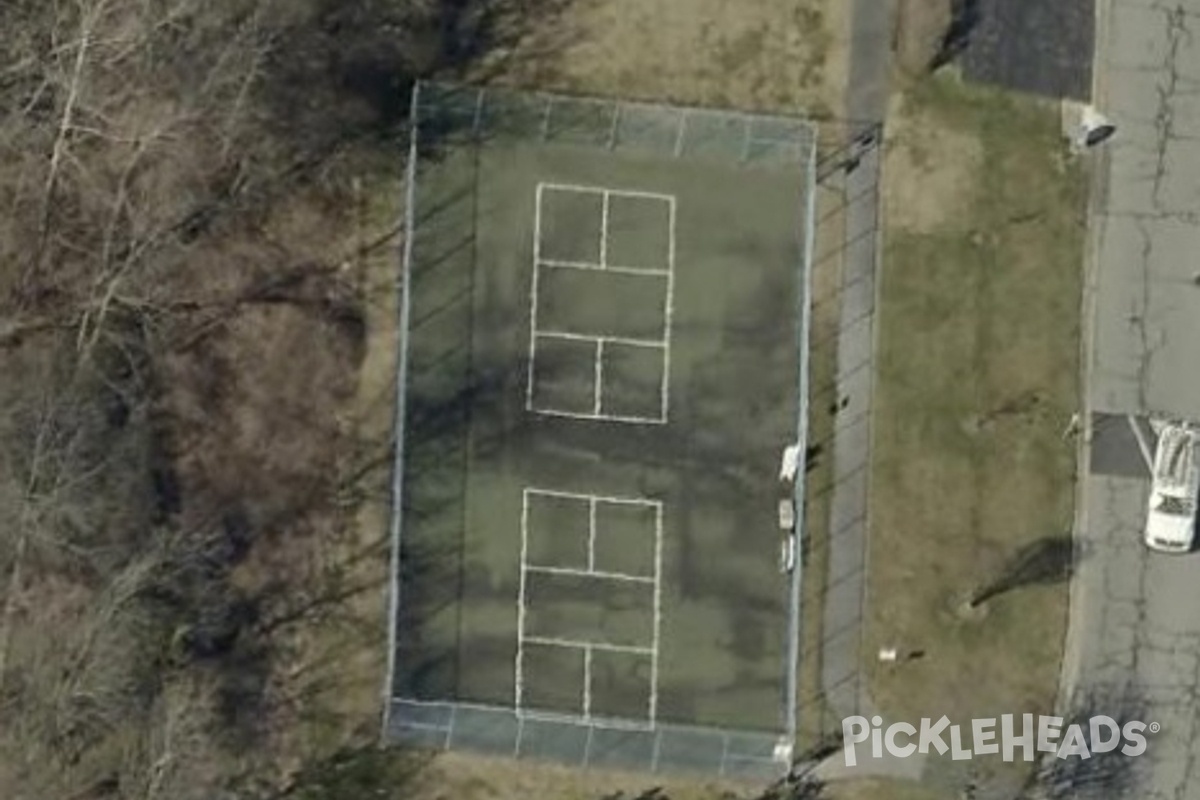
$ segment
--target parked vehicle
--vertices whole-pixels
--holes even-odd
[[[1195,539],[1197,500],[1200,489],[1200,467],[1197,456],[1200,445],[1200,432],[1185,424],[1169,423],[1160,430],[1152,468],[1152,484],[1148,507],[1144,538],[1147,546],[1157,551],[1175,553],[1187,552],[1192,549]]]

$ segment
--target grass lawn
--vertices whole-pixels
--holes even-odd
[[[890,644],[927,651],[923,659],[900,665],[871,665],[875,701],[897,720],[948,715],[954,722],[1006,713],[1049,712],[1054,701],[1067,611],[1067,586],[1063,583],[1018,589],[989,602],[982,613],[968,616],[956,611],[965,597],[994,577],[1022,546],[1069,531],[1075,450],[1062,434],[1077,406],[1080,277],[1084,234],[1084,182],[1082,170],[1065,157],[1056,105],[960,83],[954,76],[940,76],[917,85],[895,100],[885,171],[886,245],[879,318],[871,502],[868,652]]]
[[[866,779],[834,784],[828,787],[821,800],[894,800],[958,800],[960,795],[911,782],[877,779]]]

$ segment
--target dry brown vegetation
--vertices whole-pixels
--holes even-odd
[[[0,797],[23,799],[268,797],[340,746],[371,740],[378,724],[385,552],[382,539],[389,442],[392,309],[404,97],[413,75],[447,67],[513,26],[500,10],[482,16],[473,4],[308,2],[83,0],[55,4],[18,0],[0,5],[0,203],[0,680]],[[528,1],[510,10],[526,14],[548,5]]]
[[[850,3],[833,0],[744,0],[735,4],[718,0],[579,0],[565,4],[560,14],[523,38],[510,50],[494,51],[478,68],[501,81],[593,94],[612,95],[649,100],[790,113],[832,114],[840,107],[845,77]]]
[[[900,73],[915,76],[925,71],[937,52],[951,21],[953,8],[961,4],[961,0],[896,0],[895,14],[896,22],[893,47],[897,69]]]

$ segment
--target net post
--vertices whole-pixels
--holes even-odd
[[[688,114],[690,113],[685,109],[681,109],[679,113],[679,121],[674,149],[674,157],[678,158],[682,155]]]
[[[742,114],[743,128],[743,140],[740,158],[739,160],[743,163],[747,161],[749,157],[752,138],[751,133],[752,123],[750,117]]]
[[[458,703],[450,704],[450,715],[447,726],[446,736],[444,742],[444,749],[449,750],[451,749],[458,708]]]
[[[549,138],[550,119],[553,102],[553,98],[545,94],[544,99],[545,103],[542,116],[540,136],[541,141],[545,141]]]
[[[621,113],[623,104],[619,101],[614,101],[610,128],[607,146],[610,151],[615,148],[617,140],[617,134],[621,117]]]
[[[477,97],[474,110],[472,130],[473,137],[478,138],[480,135],[482,119],[482,114],[486,89],[481,87],[477,91]]]

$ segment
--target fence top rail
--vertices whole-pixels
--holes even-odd
[[[611,150],[637,148],[676,158],[701,153],[748,163],[766,155],[775,163],[805,164],[819,137],[818,123],[802,115],[787,115],[596,97],[422,81],[417,87],[420,98],[415,116],[416,124],[447,133],[468,134],[473,138],[513,136],[534,141],[570,141]]]
[[[483,750],[516,757],[539,758],[586,766],[598,754],[614,746],[652,772],[696,772],[724,776],[732,770],[750,770],[762,777],[777,778],[791,769],[790,748],[780,749],[781,737],[765,732],[658,723],[649,728],[604,725],[565,714],[533,714],[520,712],[511,707],[449,701],[428,701],[394,698],[393,726],[388,738],[393,741],[419,741],[442,749]],[[564,726],[578,732],[564,740]]]
[[[553,92],[506,87],[493,87],[434,80],[423,80],[418,82],[420,97],[419,108],[435,107],[445,102],[445,98],[456,95],[468,98],[472,109],[489,99],[508,98],[511,102],[527,104],[531,102],[613,108],[665,112],[683,115],[717,118],[739,118],[754,122],[785,123],[802,127],[814,133],[819,123],[802,108],[795,113],[767,112],[665,102],[658,102],[562,92]]]

